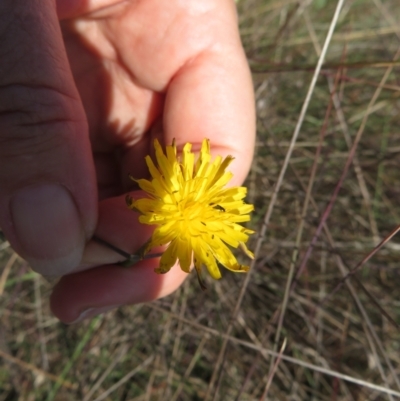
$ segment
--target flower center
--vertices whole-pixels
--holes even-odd
[[[179,216],[180,215],[179,219],[181,222],[185,222],[187,224],[194,220],[198,220],[203,214],[204,216],[205,209],[203,205],[201,203],[197,202],[193,202],[181,201],[178,205]]]

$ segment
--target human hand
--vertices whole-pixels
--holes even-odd
[[[0,225],[15,250],[30,262],[33,268],[48,277],[64,276],[55,286],[51,299],[52,310],[62,321],[71,322],[123,304],[150,301],[173,292],[185,279],[186,273],[175,267],[166,275],[154,274],[158,260],[145,260],[130,268],[116,266],[121,259],[118,254],[90,240],[93,233],[124,250],[133,253],[151,236],[150,227],[139,225],[136,214],[125,205],[125,194],[133,190],[128,174],[140,178],[148,175],[143,157],[151,153],[154,137],[169,145],[174,137],[178,148],[190,141],[198,150],[204,137],[210,138],[213,154],[235,156],[235,161],[229,168],[234,174],[233,185],[241,185],[251,164],[254,141],[254,102],[250,76],[238,33],[234,2],[230,0],[171,0],[167,2],[131,0],[57,1],[57,12],[52,0],[31,1],[5,0],[0,4],[0,25],[2,30],[0,72]]]

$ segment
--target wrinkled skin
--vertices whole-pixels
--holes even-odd
[[[128,252],[134,252],[151,236],[151,228],[139,225],[136,214],[127,208],[124,200],[126,192],[138,197],[127,174],[140,178],[148,176],[143,157],[152,153],[152,141],[156,137],[165,144],[175,139],[179,150],[188,141],[198,150],[204,137],[210,138],[213,154],[234,155],[235,161],[230,169],[234,174],[233,185],[240,185],[248,172],[253,153],[255,125],[252,83],[238,33],[235,5],[232,0],[124,0],[50,0],[3,0],[0,6],[0,156],[0,224],[14,249],[31,264],[35,270],[48,277],[62,277],[53,290],[51,306],[56,316],[64,322],[74,322],[120,305],[150,301],[169,294],[179,287],[187,275],[176,266],[167,275],[156,275],[153,270],[158,263],[157,259],[143,261],[128,269],[114,264],[122,260],[121,256],[91,240],[94,233]]]

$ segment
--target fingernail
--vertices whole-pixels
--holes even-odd
[[[76,320],[70,323],[71,324],[79,323],[80,322],[84,320],[107,312],[111,310],[119,307],[121,305],[108,305],[110,306],[106,306],[97,308],[90,308],[82,312]]]
[[[54,278],[70,272],[80,263],[84,247],[85,239],[84,232],[76,206],[69,192],[61,185],[42,184],[19,190],[13,197],[11,201],[11,213],[17,237],[21,248],[22,256],[26,258],[34,270],[43,275]]]

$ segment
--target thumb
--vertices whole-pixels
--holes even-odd
[[[97,216],[97,199],[95,177],[85,114],[69,66],[57,17],[54,0],[1,0],[0,5],[0,219],[0,225],[14,249],[29,262],[34,269],[47,276],[58,276],[72,271],[80,262],[86,240],[93,233]]]

